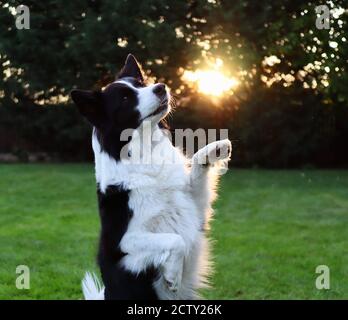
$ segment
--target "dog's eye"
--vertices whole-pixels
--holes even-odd
[[[123,96],[123,102],[124,102],[128,101],[128,97],[127,96]]]

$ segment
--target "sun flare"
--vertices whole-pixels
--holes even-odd
[[[229,92],[238,85],[238,80],[232,77],[228,77],[222,72],[218,69],[222,66],[221,60],[218,60],[213,69],[207,70],[200,70],[192,71],[186,70],[183,74],[183,80],[191,84],[193,84],[197,87],[197,91],[206,95],[217,97],[220,97]]]

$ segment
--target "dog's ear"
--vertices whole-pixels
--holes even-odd
[[[124,66],[118,75],[118,78],[127,77],[132,77],[137,79],[142,82],[144,81],[143,71],[142,71],[141,67],[134,56],[132,54],[128,54]]]
[[[71,95],[72,99],[78,108],[81,114],[94,126],[99,127],[101,123],[103,116],[103,110],[101,100],[101,91],[92,91],[75,89],[71,91]]]

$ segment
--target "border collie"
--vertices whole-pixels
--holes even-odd
[[[81,114],[93,125],[92,143],[95,159],[95,168],[101,227],[98,261],[104,286],[100,285],[95,275],[87,273],[82,283],[85,299],[195,299],[199,297],[197,290],[206,284],[209,271],[208,242],[205,234],[212,211],[211,204],[214,198],[217,178],[217,165],[230,160],[231,144],[229,140],[216,141],[199,150],[191,159],[187,159],[179,149],[174,147],[160,124],[170,111],[171,96],[166,86],[161,83],[146,85],[142,70],[134,56],[128,55],[124,66],[114,82],[99,91],[72,90],[71,95]],[[126,138],[122,137],[123,133],[131,128],[131,134]],[[131,159],[137,154],[137,162]],[[145,124],[151,124],[146,131]],[[147,143],[149,137],[152,143]]]

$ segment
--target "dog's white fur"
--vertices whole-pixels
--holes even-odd
[[[216,166],[230,158],[231,144],[228,139],[211,143],[196,153],[192,159],[188,160],[179,149],[174,147],[169,139],[158,126],[157,122],[165,115],[161,114],[151,118],[151,122],[155,124],[151,130],[151,134],[157,137],[150,148],[144,148],[140,154],[141,161],[146,157],[151,157],[150,163],[140,163],[132,164],[131,160],[117,162],[101,149],[95,134],[93,133],[92,142],[95,158],[95,167],[96,179],[103,193],[109,185],[121,185],[125,188],[130,190],[129,207],[134,213],[127,230],[120,243],[121,250],[128,254],[120,261],[126,269],[138,274],[150,266],[156,266],[160,271],[160,278],[154,283],[154,287],[160,299],[193,299],[198,298],[197,289],[207,284],[207,277],[210,269],[208,241],[204,231],[207,227],[212,211],[211,204],[215,196],[215,188],[218,176]],[[147,88],[139,88],[139,110],[143,117],[152,112],[158,103],[151,90]],[[99,285],[94,276],[87,274],[83,282],[83,291],[86,299],[100,299],[103,295],[103,289]],[[142,125],[135,133],[128,147],[133,153],[141,144],[138,139],[143,139],[142,134],[143,130]],[[215,156],[218,149],[219,156]],[[204,165],[207,160],[209,165]]]

